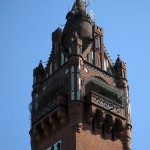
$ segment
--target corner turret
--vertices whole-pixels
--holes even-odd
[[[125,78],[126,80],[126,64],[120,59],[120,55],[118,55],[118,57],[115,63],[115,66],[114,67],[116,71],[118,77]]]
[[[44,74],[44,68],[42,64],[42,61],[40,60],[38,67],[36,67],[33,71],[33,90],[32,94],[34,95],[39,92],[41,88],[41,84],[43,80]]]

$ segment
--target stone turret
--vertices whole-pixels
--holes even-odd
[[[42,87],[41,84],[43,80],[44,76],[44,68],[42,64],[42,61],[40,60],[38,67],[35,68],[33,72],[33,90],[32,94],[34,95],[40,91]]]

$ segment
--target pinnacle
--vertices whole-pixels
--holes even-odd
[[[42,64],[42,60],[40,60],[38,67],[39,70],[43,70],[44,68]]]

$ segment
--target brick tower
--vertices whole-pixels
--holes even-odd
[[[30,105],[31,117],[31,128],[30,132],[31,140],[31,149],[34,150],[131,150],[130,145],[131,138],[130,107],[128,92],[128,85],[126,77],[126,64],[118,57],[114,65],[111,61],[105,50],[103,42],[103,29],[93,23],[90,15],[86,12],[86,8],[83,0],[76,0],[71,10],[66,16],[67,21],[63,30],[59,28],[52,33],[52,50],[46,67],[43,67],[41,60],[39,64],[33,71],[33,81],[32,101]]]

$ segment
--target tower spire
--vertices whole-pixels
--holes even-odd
[[[72,9],[74,11],[82,11],[80,10],[85,11],[86,9],[84,4],[85,2],[85,0],[75,0],[75,2]]]
[[[91,41],[92,37],[92,23],[90,15],[86,13],[86,9],[85,4],[86,1],[82,0],[75,0],[72,8],[71,11],[68,12],[66,16],[67,21],[64,28],[62,35],[62,43],[65,49],[68,51],[70,46],[72,43],[72,37],[74,32],[76,31],[79,37],[82,41],[82,50],[84,51],[88,45]]]

